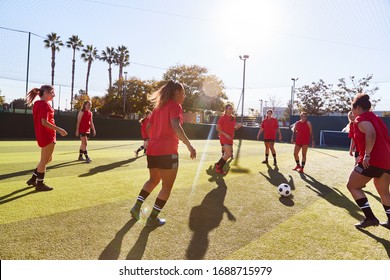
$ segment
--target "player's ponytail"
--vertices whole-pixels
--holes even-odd
[[[148,99],[153,104],[155,108],[160,108],[164,105],[170,100],[173,99],[177,90],[183,90],[184,92],[184,88],[181,83],[170,80],[168,83],[163,86],[157,91],[151,94]]]
[[[31,106],[31,105],[38,94],[41,98],[43,96],[45,91],[50,91],[54,89],[53,86],[49,85],[42,85],[41,88],[33,88],[29,93],[28,91],[26,99],[28,107],[29,106]]]

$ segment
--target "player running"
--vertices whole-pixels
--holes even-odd
[[[390,139],[387,128],[383,121],[371,111],[371,103],[367,94],[359,94],[352,100],[352,111],[355,118],[355,126],[354,137],[356,144],[357,151],[359,152],[358,163],[350,175],[347,185],[348,189],[351,193],[357,204],[365,215],[365,219],[354,226],[359,229],[370,226],[376,226],[380,224],[390,230],[390,194],[389,190],[390,180]],[[372,178],[377,191],[381,198],[381,201],[387,216],[387,221],[380,223],[373,213],[363,189]]]
[[[27,95],[27,104],[30,105],[34,102],[33,109],[33,117],[35,134],[38,145],[41,149],[40,161],[37,166],[31,178],[27,181],[27,185],[31,186],[35,186],[36,191],[50,191],[54,189],[44,183],[44,178],[47,164],[51,161],[56,141],[56,132],[60,133],[61,136],[66,136],[67,132],[63,129],[55,125],[54,116],[54,110],[49,103],[55,97],[54,88],[49,85],[44,85],[39,88],[33,88]],[[34,101],[37,95],[39,94],[40,100]]]
[[[91,111],[92,102],[88,101],[84,101],[82,110],[78,113],[76,129],[76,134],[75,132],[76,137],[80,136],[81,142],[79,152],[79,156],[78,161],[84,161],[83,154],[85,157],[86,164],[93,161],[89,158],[87,150],[88,141],[91,131],[93,136],[96,136],[96,131],[93,120],[93,114]]]
[[[178,157],[178,149],[179,139],[186,145],[190,153],[192,159],[196,158],[196,151],[191,145],[182,127],[183,119],[183,112],[181,104],[183,104],[185,97],[185,91],[183,85],[177,82],[170,81],[148,98],[154,105],[154,109],[152,113],[146,129],[150,139],[147,151],[147,163],[150,176],[149,180],[145,182],[136,202],[130,212],[132,217],[138,221],[140,218],[140,212],[142,204],[159,183],[162,180],[162,187],[155,202],[152,212],[147,220],[146,225],[154,227],[163,225],[166,223],[165,219],[158,218],[159,214],[168,200],[177,175],[179,162]]]
[[[264,131],[264,135],[265,155],[265,160],[261,163],[266,164],[268,164],[269,151],[272,150],[271,151],[273,158],[273,165],[276,166],[277,164],[276,156],[276,152],[274,146],[275,141],[276,137],[276,132],[278,132],[279,137],[279,141],[281,141],[282,137],[281,133],[277,119],[272,116],[273,112],[270,108],[266,113],[266,117],[261,124],[261,126],[257,135],[257,139],[258,141],[260,136],[263,131]]]
[[[218,130],[221,145],[223,150],[223,154],[219,161],[215,164],[215,168],[216,172],[224,175],[227,173],[223,171],[223,168],[229,158],[232,157],[232,150],[234,134],[235,130],[236,130],[242,127],[242,123],[236,123],[236,119],[233,113],[233,106],[229,104],[226,104],[224,114],[219,118],[216,128],[217,132]]]

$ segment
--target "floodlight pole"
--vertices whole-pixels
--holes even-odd
[[[244,100],[245,84],[245,75],[246,63],[246,59],[250,58],[249,57],[249,55],[245,55],[241,56],[240,54],[239,58],[244,61],[243,68],[243,79],[242,96],[242,102],[241,107],[242,105],[241,112],[241,124],[243,124],[244,105]]]
[[[124,72],[125,76],[125,86],[123,88],[123,114],[125,118],[126,112],[125,106],[126,102],[126,87],[127,77],[127,73],[126,71]]]
[[[293,115],[294,111],[294,103],[295,87],[295,82],[300,78],[292,78],[290,79],[294,82],[293,83],[291,90],[291,115]]]

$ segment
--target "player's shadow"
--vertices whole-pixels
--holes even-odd
[[[215,165],[210,165],[208,169],[206,170],[206,174],[210,176],[211,177],[207,180],[210,182],[215,182],[221,179],[226,175],[218,173],[215,170]],[[226,169],[228,170],[228,168],[223,168]]]
[[[97,166],[91,169],[90,169],[88,173],[80,174],[79,177],[85,177],[95,175],[99,173],[105,172],[113,169],[118,168],[130,163],[131,163],[138,159],[136,158],[132,158],[121,161],[115,162],[109,164]]]
[[[332,188],[320,182],[313,177],[305,173],[300,173],[302,180],[308,183],[307,187],[313,191],[319,196],[323,198],[333,205],[337,207],[342,208],[348,210],[349,214],[353,217],[359,220],[363,217],[358,211],[360,210],[357,205],[341,192],[337,188]]]
[[[106,247],[100,255],[98,259],[101,260],[117,260],[120,254],[123,239],[127,232],[135,225],[136,221],[137,220],[131,219],[116,233],[115,237],[111,241]]]
[[[37,193],[37,192],[33,186],[29,186],[21,189],[16,190],[10,193],[0,197],[0,205],[19,199],[28,195],[34,194]],[[31,191],[25,193],[25,191],[29,190]]]
[[[232,167],[230,168],[229,168],[232,173],[249,173],[250,171],[249,169],[241,167],[239,164],[240,158],[241,147],[242,143],[242,139],[239,139],[239,142],[237,146],[237,151],[235,156],[233,160]],[[230,160],[229,163],[230,165],[230,163],[232,160]]]
[[[358,230],[370,237],[377,241],[377,242],[382,244],[390,260],[390,241],[386,239],[379,237],[364,229],[360,229]],[[387,229],[383,228],[385,229],[383,230],[389,230]]]
[[[126,258],[126,260],[141,260],[144,254],[147,244],[148,239],[151,232],[157,229],[157,227],[151,227],[145,226],[140,233],[140,234],[136,242],[132,248],[129,252]]]
[[[217,179],[217,187],[209,192],[204,198],[200,205],[196,206],[191,209],[189,220],[189,227],[193,232],[192,238],[186,253],[187,260],[200,260],[204,258],[209,246],[209,233],[215,228],[219,227],[225,213],[230,221],[237,221],[234,216],[224,204],[225,197],[227,192],[227,187],[223,178]]]

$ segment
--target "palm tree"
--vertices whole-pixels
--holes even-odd
[[[51,85],[54,86],[55,59],[55,53],[60,50],[60,46],[63,46],[63,42],[60,39],[60,35],[59,37],[56,33],[52,32],[52,33],[47,35],[47,37],[44,41],[45,45],[45,48],[51,48],[52,56],[51,66],[52,70],[51,77],[52,75],[52,80]]]
[[[118,47],[115,51],[115,64],[119,66],[119,73],[118,94],[120,94],[122,93],[123,73],[123,68],[129,65],[130,64],[129,59],[129,52],[127,48],[128,47],[121,45],[123,46],[118,46]]]
[[[71,92],[71,105],[70,109],[72,112],[73,104],[74,90],[74,86],[75,66],[75,52],[80,50],[80,48],[84,46],[82,40],[76,35],[71,35],[73,36],[69,37],[67,43],[66,41],[66,46],[73,49],[72,69],[72,73]]]
[[[93,61],[97,58],[97,54],[98,52],[96,48],[91,45],[87,45],[82,51],[84,52],[81,54],[81,58],[83,58],[85,62],[88,62],[87,70],[86,83],[86,95],[88,95],[88,84],[91,66]]]
[[[106,50],[102,50],[99,59],[108,63],[109,67],[108,66],[109,80],[109,88],[113,87],[112,86],[112,63],[115,63],[115,58],[116,54],[114,48],[112,47],[106,47]]]

